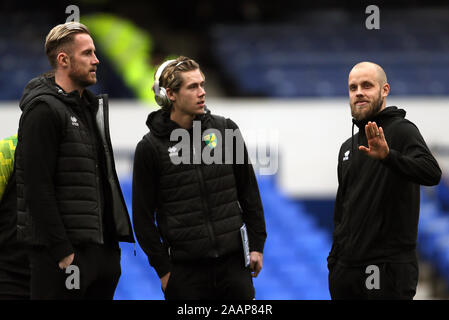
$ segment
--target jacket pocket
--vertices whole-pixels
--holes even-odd
[[[397,299],[412,299],[416,293],[419,272],[417,264],[413,262],[414,263],[385,263],[382,267],[381,277],[384,276],[384,281],[382,281],[385,289],[389,290],[393,296]]]

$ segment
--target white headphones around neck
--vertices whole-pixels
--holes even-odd
[[[166,93],[166,89],[164,87],[160,87],[159,85],[160,77],[165,68],[171,63],[177,61],[175,60],[168,60],[161,64],[156,73],[155,78],[153,89],[155,94],[155,99],[158,105],[163,106],[168,106],[172,103],[168,97]],[[180,61],[176,66],[180,65],[180,64],[185,61]]]

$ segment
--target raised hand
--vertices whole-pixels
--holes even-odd
[[[373,158],[377,159],[382,160],[386,158],[389,152],[389,148],[387,143],[385,139],[384,133],[382,127],[378,128],[376,122],[368,122],[365,127],[365,131],[368,143],[368,148],[364,146],[359,146],[359,150],[363,152],[367,155]]]

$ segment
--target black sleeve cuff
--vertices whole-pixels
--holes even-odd
[[[250,252],[254,251],[259,252],[263,254],[264,246],[265,241],[261,239],[255,238],[255,236],[248,235],[249,244],[249,248]]]
[[[382,160],[382,164],[383,163],[387,165],[391,165],[397,157],[398,155],[398,151],[391,149],[389,149],[389,152],[386,158]]]
[[[150,261],[150,265],[152,265],[156,272],[159,277],[160,278],[161,278],[169,272],[171,271],[171,266],[170,262],[167,257],[155,257],[153,256]]]
[[[65,241],[49,247],[49,252],[51,256],[55,259],[55,261],[59,262],[64,258],[68,256],[73,253],[74,253],[74,249],[69,241]]]

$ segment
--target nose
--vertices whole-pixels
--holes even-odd
[[[94,53],[93,56],[94,60],[93,60],[92,64],[97,65],[100,63],[100,62]]]
[[[204,87],[200,86],[199,95],[201,97],[206,95],[206,91],[205,91]]]
[[[356,92],[356,96],[358,97],[362,97],[364,95],[361,89],[361,86],[358,86]]]

